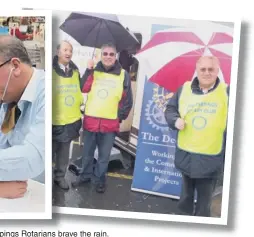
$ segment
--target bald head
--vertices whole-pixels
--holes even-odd
[[[220,67],[220,63],[217,57],[213,56],[203,56],[201,57],[200,57],[196,63],[196,67],[197,67],[204,61],[211,61],[214,66],[218,68]]]
[[[200,87],[205,88],[203,89],[208,89],[214,85],[218,76],[220,65],[218,58],[213,56],[204,56],[200,57],[196,64],[197,76],[199,81]]]
[[[17,39],[16,37],[10,36],[0,36],[0,60],[1,62],[6,61],[13,58],[18,58],[21,62],[26,64],[31,65],[31,61],[28,54],[26,49],[24,46],[24,45],[21,40]]]
[[[67,40],[63,40],[59,45],[58,43],[57,50],[58,50],[62,47],[67,46],[65,45],[69,45],[73,50],[73,48],[72,44],[68,41]]]
[[[70,42],[66,41],[62,41],[58,46],[57,48],[58,58],[59,63],[60,63],[66,66],[67,65],[68,65],[71,60],[73,52],[73,47]]]

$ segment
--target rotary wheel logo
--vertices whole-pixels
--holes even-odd
[[[65,97],[65,104],[68,106],[72,106],[74,104],[74,100],[75,101],[73,96],[69,95],[70,96]]]
[[[108,91],[104,89],[102,89],[98,91],[98,96],[102,99],[106,99],[108,96]]]
[[[192,123],[193,127],[194,127],[199,130],[204,129],[206,126],[207,122],[206,118],[205,118],[201,116],[197,116],[193,118]]]
[[[152,100],[149,100],[145,112],[146,118],[152,126],[154,128],[158,130],[164,131],[168,131],[169,130],[168,125],[165,119],[164,114],[168,101],[173,95],[173,93],[168,92],[168,91],[158,86],[153,89],[153,95]]]

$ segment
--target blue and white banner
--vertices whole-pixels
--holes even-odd
[[[176,132],[169,129],[164,116],[164,110],[167,103],[166,97],[170,96],[170,92],[146,80],[145,85],[145,93],[143,99],[143,103],[141,115],[141,121],[140,125],[134,173],[133,177],[132,190],[147,193],[175,198],[179,199],[181,188],[181,174],[174,166],[176,139]]]

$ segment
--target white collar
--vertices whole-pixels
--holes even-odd
[[[20,101],[28,101],[33,102],[36,96],[36,87],[35,89],[36,85],[36,76],[37,70],[35,68],[31,68],[33,69],[33,73],[30,80],[29,81],[20,99]]]
[[[61,68],[64,72],[66,68],[69,69],[69,64],[66,65],[66,66],[60,63],[58,63],[60,68]]]
[[[210,88],[206,89],[204,89],[200,88],[200,87],[199,85],[200,90],[205,94],[207,94],[209,90],[213,89],[215,85],[215,82]]]

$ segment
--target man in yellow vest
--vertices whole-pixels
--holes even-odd
[[[52,137],[53,141],[52,148],[52,156],[55,161],[54,178],[54,182],[61,188],[65,190],[69,190],[69,186],[65,179],[65,175],[69,160],[69,150],[71,141],[79,137],[79,132],[82,124],[80,107],[83,103],[83,96],[80,87],[80,76],[78,68],[71,60],[73,52],[73,47],[69,42],[63,41],[58,47],[58,55],[54,57],[53,64],[52,87],[52,121],[53,125],[52,132]]]
[[[83,183],[87,183],[92,179],[96,185],[96,191],[100,193],[105,192],[106,174],[108,168],[109,158],[114,142],[116,134],[119,130],[120,123],[127,118],[133,103],[131,87],[131,81],[128,73],[124,70],[116,59],[116,47],[112,44],[104,44],[101,49],[101,60],[93,70],[93,61],[89,61],[88,69],[84,76],[84,85],[82,91],[87,94],[87,100],[85,108],[83,124],[84,132],[84,144],[82,157],[83,161],[81,174],[76,181],[72,183],[73,187],[77,187]],[[93,162],[96,146],[98,146],[98,160],[93,171]]]
[[[170,100],[165,111],[165,117],[170,128],[178,130],[177,143],[175,155],[175,165],[182,173],[182,191],[178,206],[180,214],[202,216],[210,216],[210,208],[212,200],[212,195],[217,181],[223,171],[225,150],[225,135],[227,120],[228,103],[229,87],[218,78],[219,68],[219,61],[216,57],[210,56],[203,56],[196,62],[197,77],[192,81],[186,82],[174,95]],[[194,211],[194,193],[196,189],[197,197],[196,209]]]

